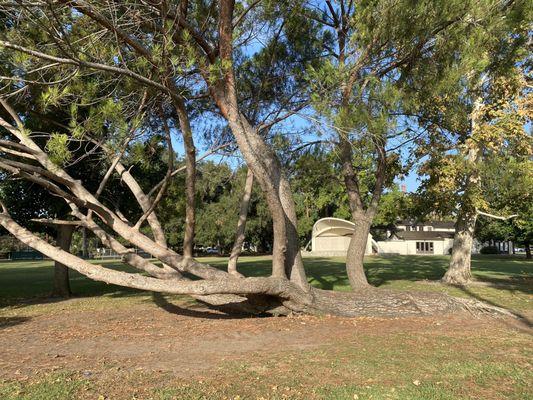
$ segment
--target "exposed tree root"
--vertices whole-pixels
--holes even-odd
[[[350,317],[365,316],[388,317],[426,315],[444,314],[468,311],[475,315],[483,314],[513,316],[510,312],[504,309],[487,304],[480,301],[457,298],[445,294],[437,293],[413,292],[402,292],[383,289],[370,288],[363,290],[349,293],[318,290],[313,291],[314,302],[306,311],[313,313],[322,313]]]
[[[299,297],[296,301],[292,299],[281,299],[275,296],[255,295],[249,295],[245,298],[241,296],[232,296],[231,303],[223,303],[223,298],[218,297],[218,304],[213,304],[213,296],[207,296],[197,299],[210,306],[226,312],[236,312],[254,314],[263,314],[286,315],[294,313],[304,313],[316,315],[330,315],[348,317],[370,316],[375,317],[397,317],[439,315],[450,314],[467,311],[474,316],[483,316],[481,315],[515,317],[513,313],[505,309],[475,300],[458,298],[439,293],[413,292],[402,292],[385,289],[370,288],[354,292],[338,292],[313,289],[308,297]]]

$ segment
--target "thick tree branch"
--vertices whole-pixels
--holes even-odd
[[[49,244],[15,222],[8,214],[6,207],[2,204],[3,211],[0,215],[0,224],[20,241],[49,257],[94,280],[116,285],[139,289],[172,294],[204,295],[217,294],[263,294],[283,297],[288,299],[292,297],[292,292],[298,293],[298,289],[285,279],[267,278],[255,278],[237,279],[229,277],[223,280],[213,281],[199,280],[201,281],[165,280],[112,270],[99,265],[92,264],[80,258]]]
[[[476,213],[479,215],[485,216],[494,219],[496,219],[505,221],[513,218],[518,217],[518,214],[514,214],[507,216],[501,216],[488,213],[476,209]]]

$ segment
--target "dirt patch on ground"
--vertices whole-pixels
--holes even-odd
[[[66,307],[56,312],[26,317],[0,317],[0,378],[8,379],[27,377],[40,373],[66,369],[81,371],[89,375],[99,370],[115,368],[125,371],[142,371],[169,372],[180,377],[204,375],[228,361],[237,361],[243,359],[271,357],[283,353],[325,348],[342,342],[357,343],[358,338],[367,335],[384,336],[398,333],[423,337],[450,332],[455,336],[479,335],[487,332],[505,335],[510,330],[529,330],[523,323],[511,319],[475,318],[467,314],[440,318],[430,317],[393,319],[318,317],[303,316],[283,318],[232,318],[200,306],[182,308],[169,303],[164,308],[144,302],[126,307],[82,310]]]

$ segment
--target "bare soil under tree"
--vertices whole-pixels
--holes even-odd
[[[287,318],[237,318],[228,316],[198,305],[169,300],[158,294],[149,302],[120,301],[118,307],[109,305],[116,303],[91,303],[84,299],[74,299],[63,302],[33,306],[16,316],[0,318],[0,349],[0,380],[15,381],[25,385],[53,374],[68,372],[71,379],[81,379],[89,382],[86,391],[79,394],[80,398],[97,398],[99,394],[109,398],[149,398],[155,389],[168,386],[199,385],[212,398],[223,398],[219,390],[233,390],[244,395],[248,390],[258,398],[264,384],[272,397],[278,389],[294,398],[314,398],[312,387],[356,383],[368,388],[378,383],[376,377],[367,379],[364,366],[368,361],[368,351],[373,348],[375,362],[380,363],[382,346],[393,345],[397,351],[410,352],[415,360],[422,355],[418,352],[428,352],[424,357],[436,356],[443,345],[453,348],[446,358],[454,358],[463,352],[471,357],[492,358],[494,351],[502,358],[525,366],[526,360],[520,350],[527,342],[530,329],[517,319],[484,317],[475,319],[468,313],[460,313],[452,317],[354,318],[302,316]],[[383,365],[386,370],[404,368],[394,350]],[[488,342],[506,347],[499,350],[481,349]],[[418,378],[422,381],[431,379],[420,364]],[[339,362],[361,363],[356,369],[345,368]],[[498,398],[498,392],[485,391],[485,399]],[[237,382],[243,374],[252,381],[241,386]],[[288,384],[282,374],[292,375],[292,384]],[[385,379],[385,383],[396,380],[393,375]],[[469,377],[464,377],[464,384],[469,386]]]

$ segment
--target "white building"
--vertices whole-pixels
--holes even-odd
[[[312,255],[323,256],[342,256],[346,255],[352,234],[354,230],[355,224],[349,221],[337,218],[324,218],[317,221],[314,225],[312,231],[311,249]],[[365,254],[372,254],[372,235],[369,234]]]
[[[420,224],[404,221],[397,224],[394,230],[387,232],[387,239],[383,241],[375,241],[369,233],[365,254],[435,255],[449,255],[453,244],[453,238],[455,231],[453,222],[431,222]],[[328,256],[345,255],[355,226],[352,222],[336,218],[325,218],[316,222],[313,227],[311,245],[311,255]]]
[[[400,231],[393,233],[386,241],[378,241],[378,254],[423,255],[446,255],[450,253],[453,243],[454,232],[440,231],[430,231]]]

